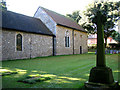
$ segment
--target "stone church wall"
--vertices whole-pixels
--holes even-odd
[[[40,34],[35,35],[35,34],[30,35],[32,36],[32,37],[31,41],[32,39],[31,44],[31,57],[33,58],[34,57],[47,56],[52,56],[53,54],[53,40],[52,36],[38,35]]]
[[[52,41],[53,43],[52,38],[52,36],[51,36],[36,34],[21,32],[14,31],[10,30],[11,31],[7,30],[3,30],[3,37],[2,44],[3,42],[2,58],[3,60],[7,60],[20,59],[31,58],[45,56],[49,56],[53,54],[52,52],[53,48]],[[23,48],[22,46],[23,50],[21,51],[17,51],[16,48],[16,36],[19,32],[22,35],[23,39]]]
[[[36,18],[40,19],[49,29],[55,36],[56,34],[56,23],[44,10],[40,7],[39,7],[34,16]],[[54,52],[53,52],[55,56],[56,54],[56,37],[54,37],[54,44],[53,42],[54,46]]]
[[[59,55],[74,54],[80,54],[80,45],[82,48],[82,53],[83,53],[87,52],[87,48],[88,50],[86,43],[87,45],[87,33],[76,30],[73,30],[73,29],[58,25],[56,23],[41,7],[40,6],[34,16],[35,17],[40,19],[52,32],[56,37],[54,37],[54,55]],[[65,47],[65,34],[67,30],[70,37],[70,47]],[[82,35],[82,38],[79,37]],[[76,34],[76,36],[73,35]]]
[[[82,53],[84,53],[88,52],[87,41],[87,33],[78,31],[76,30],[74,30],[74,54],[80,54],[80,45],[82,48]]]
[[[57,26],[56,33],[56,55],[60,55],[75,54],[80,54],[80,45],[82,48],[82,53],[84,53],[88,52],[87,43],[87,33],[76,30],[75,30],[61,26],[57,25],[56,28]],[[70,37],[69,43],[70,41],[70,47],[65,47],[65,40],[66,32],[68,32],[68,36]],[[74,47],[73,45],[74,43]]]
[[[56,55],[62,55],[73,54],[73,44],[72,39],[73,41],[72,33],[72,29],[61,26],[58,26],[57,24],[56,29]],[[66,32],[68,32],[68,35],[66,36],[69,36],[70,40],[69,39],[70,43],[70,47],[65,47],[65,40]]]

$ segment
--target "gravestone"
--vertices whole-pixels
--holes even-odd
[[[110,50],[110,54],[113,54],[113,50]]]
[[[118,55],[118,50],[116,52]]]
[[[116,54],[116,50],[112,51],[115,53],[113,54]]]
[[[108,51],[107,49],[107,53],[110,53],[109,49]]]

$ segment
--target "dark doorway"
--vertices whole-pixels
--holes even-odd
[[[80,54],[82,54],[82,46],[80,46]]]

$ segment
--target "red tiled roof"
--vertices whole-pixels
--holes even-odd
[[[39,8],[41,8],[50,16],[51,16],[54,21],[59,25],[60,25],[74,29],[85,32],[88,32],[86,31],[79,25],[74,21],[63,15],[59,14],[55,12],[42,7]]]

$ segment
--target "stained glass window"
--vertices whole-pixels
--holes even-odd
[[[16,50],[18,51],[22,51],[22,35],[21,34],[17,34],[16,39]]]

